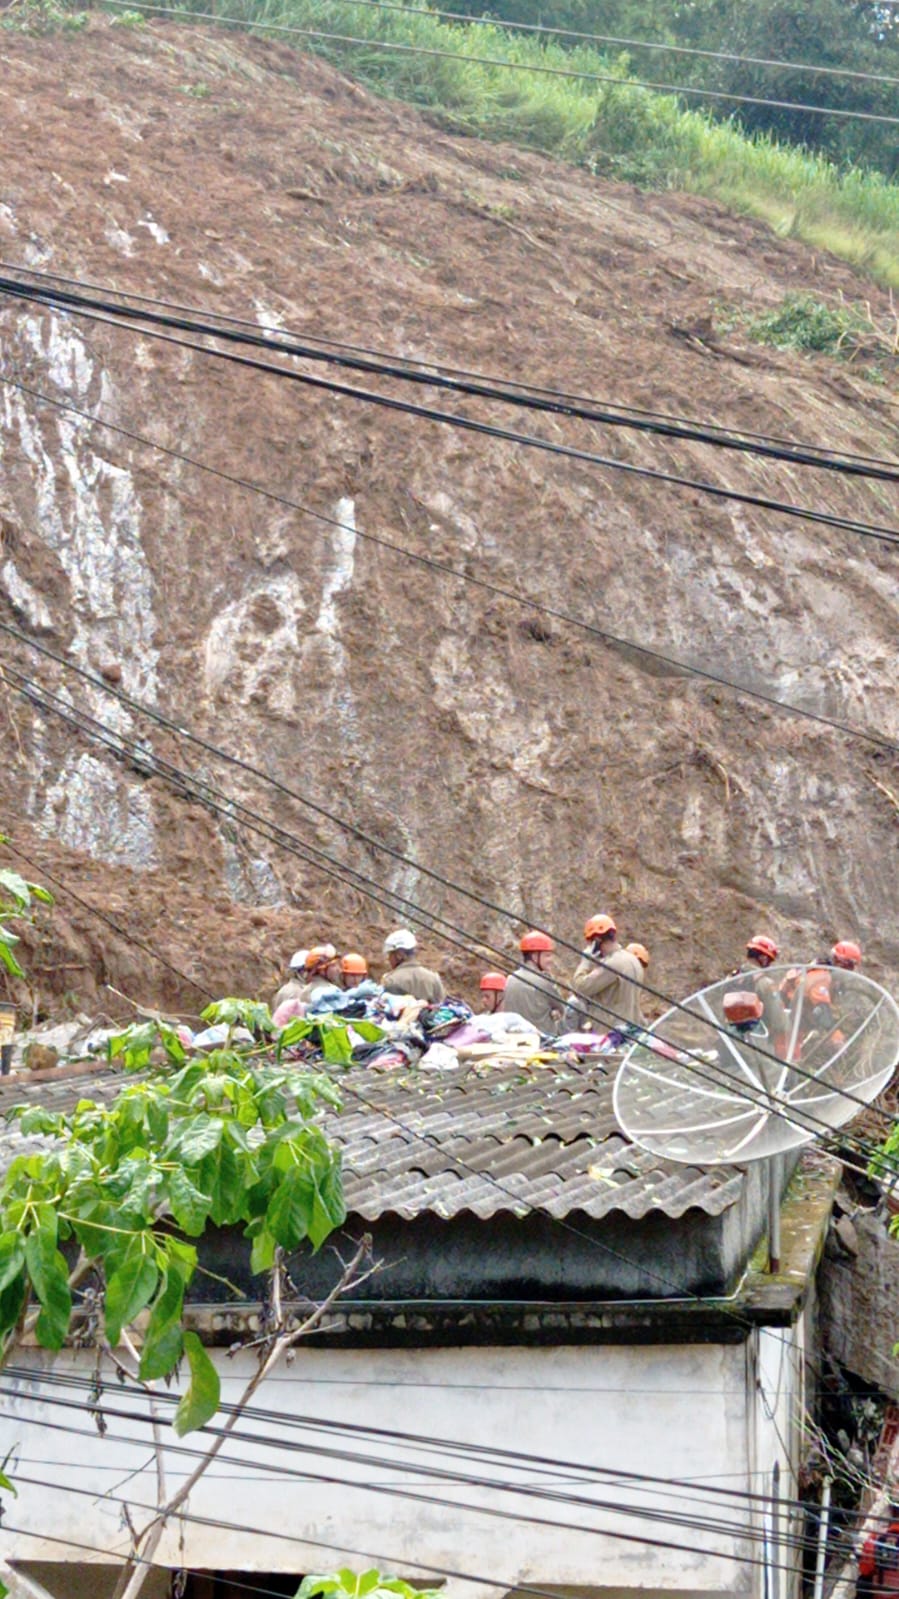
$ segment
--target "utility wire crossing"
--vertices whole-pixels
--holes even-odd
[[[155,313],[138,313],[110,303],[106,309],[89,308],[83,297],[23,285],[15,280],[0,278],[0,293],[106,326],[123,328],[139,337],[149,337],[167,344],[336,395],[455,428],[637,477],[686,489],[716,498],[768,510],[789,518],[832,527],[892,545],[899,545],[899,528],[860,521],[783,501],[648,467],[481,421],[463,414],[444,411],[339,382],[163,332],[159,324],[178,327],[180,320]],[[210,326],[201,330],[204,337],[243,342],[247,337]]]
[[[614,422],[632,417],[670,424],[699,441],[738,447],[752,442],[782,447],[785,460],[794,461],[807,454],[811,466],[854,464],[886,468],[888,477],[899,476],[899,461],[779,436],[753,432],[733,424],[724,424],[627,405],[622,401],[597,398],[543,386],[512,377],[501,377],[455,366],[428,357],[415,357],[303,332],[302,340],[315,346],[398,363],[406,376],[410,370],[472,381],[498,388],[504,385],[512,396],[518,394],[563,402],[562,410],[585,408],[611,410]],[[197,308],[183,303],[98,283],[0,260],[0,270],[27,275],[27,280],[61,283],[71,288],[113,295],[129,303],[143,304],[188,315],[197,315]],[[267,348],[273,339],[301,339],[293,330],[267,324],[258,318],[242,318],[216,309],[205,313],[217,323],[249,329],[264,337]]]
[[[246,32],[277,33],[410,55],[458,60],[466,63],[608,85],[621,89],[637,88],[665,94],[833,117],[839,119],[899,126],[899,118],[878,113],[674,84],[537,63],[533,64],[464,52],[302,27],[242,19],[215,13],[163,6],[141,0],[105,0],[106,4],[181,21],[201,21],[223,26],[235,26]]]

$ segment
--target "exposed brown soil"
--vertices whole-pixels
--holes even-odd
[[[0,585],[5,615],[400,851],[577,943],[585,915],[603,907],[652,948],[655,981],[675,992],[732,966],[747,935],[764,926],[798,958],[838,936],[859,936],[875,977],[899,970],[895,882],[898,763],[868,747],[646,664],[635,655],[417,565],[4,389],[0,417]],[[518,150],[448,135],[285,46],[156,24],[134,31],[95,20],[83,34],[2,38],[3,177],[0,252],[5,260],[432,360],[879,456],[898,453],[896,397],[842,362],[777,353],[713,331],[719,307],[767,308],[793,288],[881,300],[847,268],[694,197],[642,194]],[[895,551],[849,535],[363,406],[100,326],[6,305],[0,307],[4,374],[376,534],[546,600],[620,634],[895,738]],[[213,993],[270,987],[283,956],[315,936],[374,952],[395,916],[96,749],[7,691],[0,817],[35,859]],[[446,406],[619,457],[877,522],[899,521],[893,488],[452,399]],[[313,843],[484,939],[513,943],[504,921],[118,709],[116,725]],[[137,1001],[195,1009],[200,997],[61,895],[48,940],[36,952],[41,999],[107,1009],[107,980]],[[59,688],[62,674],[5,642],[0,657]],[[477,964],[428,945],[456,986]],[[113,701],[73,683],[72,699],[108,719]]]

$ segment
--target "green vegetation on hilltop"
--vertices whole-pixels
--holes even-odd
[[[629,58],[582,47],[570,50],[530,35],[512,34],[493,23],[454,24],[415,7],[384,10],[343,0],[230,0],[227,16],[250,28],[289,27],[311,31],[295,39],[297,47],[323,55],[377,92],[412,103],[445,124],[485,138],[509,140],[585,166],[592,171],[653,187],[693,191],[768,223],[780,236],[794,236],[840,257],[899,288],[899,187],[877,172],[853,168],[843,171],[823,157],[775,141],[769,134],[746,135],[734,121],[716,121],[704,113],[683,107],[676,97],[644,90],[629,80]],[[183,11],[206,9],[189,1]],[[575,76],[553,76],[550,67]],[[505,61],[529,70],[508,70]]]

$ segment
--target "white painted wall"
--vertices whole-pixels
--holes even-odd
[[[762,1550],[727,1533],[695,1532],[598,1507],[598,1501],[740,1520],[734,1501],[697,1503],[692,1484],[660,1490],[626,1481],[579,1481],[571,1469],[465,1460],[445,1449],[369,1440],[272,1420],[244,1423],[257,1441],[232,1443],[189,1499],[188,1516],[232,1523],[232,1530],[187,1519],[172,1526],[158,1557],[174,1566],[298,1572],[371,1564],[421,1575],[431,1566],[460,1574],[447,1586],[463,1599],[463,1577],[487,1577],[503,1585],[574,1586],[609,1595],[619,1590],[685,1595],[762,1595],[762,1567],[728,1560],[733,1553],[761,1560]],[[635,1473],[767,1491],[774,1459],[780,1459],[784,1494],[796,1492],[783,1444],[795,1435],[800,1333],[765,1332],[737,1345],[345,1351],[304,1349],[259,1392],[256,1403],[282,1415],[367,1425]],[[112,1377],[104,1395],[110,1409],[132,1412],[130,1420],[109,1413],[107,1436],[100,1437],[86,1411],[63,1409],[53,1399],[83,1400],[83,1393],[45,1383],[45,1374],[92,1373],[93,1354],[66,1350],[56,1358],[30,1349],[15,1362],[35,1375],[18,1379],[0,1422],[0,1458],[12,1449],[9,1469],[20,1489],[3,1543],[8,1559],[84,1561],[85,1554],[56,1539],[91,1545],[108,1557],[127,1548],[121,1500],[127,1499],[136,1523],[155,1502],[155,1472],[143,1401],[124,1396]],[[554,1504],[480,1485],[430,1481],[421,1468],[462,1472],[589,1497],[589,1505]],[[233,1399],[252,1367],[251,1356],[216,1353],[226,1401]],[[193,1460],[167,1450],[166,1473],[170,1489],[193,1467]],[[543,1526],[491,1517],[489,1509],[545,1518]],[[675,1547],[653,1548],[645,1539],[662,1539]],[[781,1575],[781,1599],[792,1591]]]

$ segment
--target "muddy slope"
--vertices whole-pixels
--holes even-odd
[[[748,932],[770,927],[797,956],[842,933],[861,937],[875,973],[899,969],[895,884],[897,763],[858,743],[647,665],[635,655],[410,562],[364,536],[371,533],[545,600],[607,629],[895,739],[896,552],[871,541],[363,406],[101,326],[4,303],[0,310],[3,374],[333,517],[340,529],[261,498],[6,387],[0,389],[0,578],[4,616],[389,844],[392,849],[576,941],[585,913],[607,907],[654,950],[656,979],[675,988],[727,968]],[[793,288],[871,297],[849,270],[702,201],[609,185],[525,152],[450,136],[284,47],[163,25],[132,29],[95,22],[83,33],[39,40],[3,35],[0,95],[4,127],[0,252],[7,260],[364,345],[880,456],[899,452],[895,395],[839,363],[770,352],[712,331],[719,306],[768,307]],[[62,873],[80,855],[83,887],[139,925],[187,960],[179,924],[202,949],[204,983],[240,987],[233,918],[259,913],[246,985],[315,927],[354,946],[394,919],[297,858],[184,800],[139,764],[120,764],[54,718],[38,715],[7,688],[0,816]],[[679,444],[450,401],[456,408],[615,456],[878,522],[899,522],[894,489]],[[96,691],[71,683],[72,700],[301,836],[481,937],[508,938],[502,919],[134,717]],[[58,689],[65,679],[6,641],[0,656]],[[140,998],[175,997],[166,973],[142,970]]]

